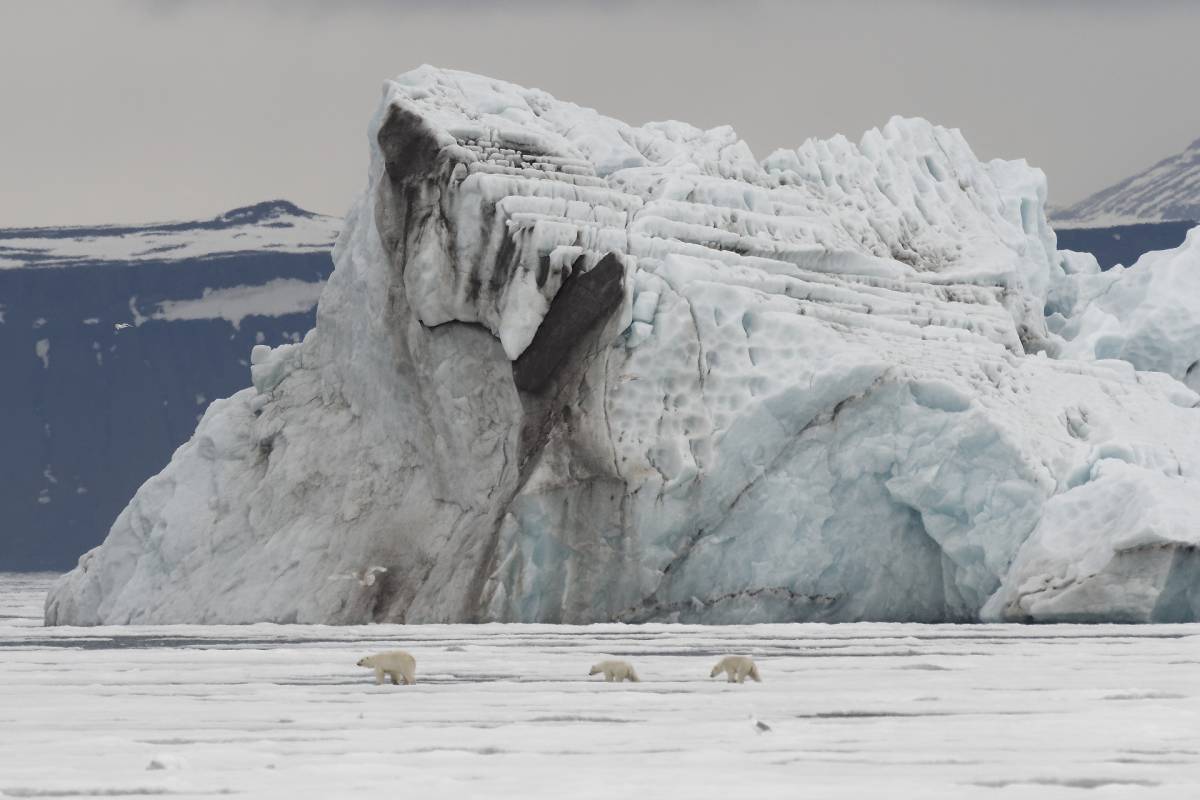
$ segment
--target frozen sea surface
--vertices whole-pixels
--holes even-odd
[[[0,575],[0,797],[153,796],[539,798],[603,797],[842,798],[1200,798],[1200,626],[1018,626],[877,624],[717,626],[385,625],[342,627],[284,625],[42,628],[40,614],[50,575]],[[417,686],[375,686],[370,671],[354,667],[360,655],[395,646],[410,650],[418,660]],[[725,653],[750,653],[759,662],[763,684],[732,685],[707,678],[712,664]],[[586,677],[590,664],[608,655],[632,660],[642,678],[641,684],[606,684]]]

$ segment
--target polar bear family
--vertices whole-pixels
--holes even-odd
[[[357,666],[371,668],[375,671],[376,684],[383,684],[386,676],[395,685],[411,685],[415,683],[416,661],[412,655],[404,651],[397,650],[384,652],[364,657],[357,662]],[[728,682],[743,683],[748,676],[758,683],[762,680],[753,660],[747,656],[726,656],[715,665],[710,673],[710,679],[725,671]],[[641,681],[631,664],[621,660],[604,660],[593,665],[588,675],[603,674],[605,682]]]

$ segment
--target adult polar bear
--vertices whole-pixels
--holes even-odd
[[[723,671],[727,674],[728,682],[744,683],[745,678],[749,677],[758,682],[762,682],[756,665],[750,657],[744,656],[728,656],[723,658],[715,665],[710,673],[710,678],[715,677]]]
[[[589,672],[589,676],[603,673],[606,682],[621,682],[627,680],[631,682],[641,682],[631,663],[620,660],[605,660],[593,665]]]
[[[393,685],[399,685],[402,681],[404,685],[413,685],[415,681],[416,662],[414,657],[405,651],[396,650],[384,652],[364,657],[357,662],[357,666],[372,668],[375,672],[376,684],[383,684],[385,676],[389,678]]]

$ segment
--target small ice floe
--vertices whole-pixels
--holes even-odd
[[[366,587],[373,586],[376,582],[376,575],[386,572],[387,568],[380,566],[370,566],[358,571],[351,571],[344,573],[337,573],[329,576],[328,580],[356,580],[360,586]]]
[[[169,754],[160,754],[151,758],[146,768],[147,771],[166,770],[177,770],[182,769],[186,766],[186,762],[178,756]]]
[[[128,323],[121,322],[113,324],[114,330],[118,331],[133,327],[132,324]]]
[[[770,726],[764,722],[758,719],[752,714],[748,716],[757,733],[761,734],[772,730]]]

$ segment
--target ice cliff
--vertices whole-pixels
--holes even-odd
[[[1045,177],[1022,162],[978,162],[959,132],[900,117],[852,142],[840,136],[756,159],[729,127],[704,131],[676,122],[632,127],[540,92],[473,75],[423,67],[388,83],[370,132],[369,185],[347,217],[314,328],[301,343],[252,353],[253,387],[213,404],[167,468],[138,491],[103,543],[55,586],[47,599],[47,623],[481,621],[1069,620],[1165,621],[1200,618],[1200,397],[1176,379],[1117,360],[1063,359],[1063,320],[1046,327],[1047,301],[1066,319],[1080,290],[1044,218]]]

